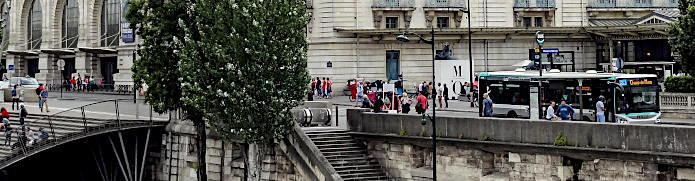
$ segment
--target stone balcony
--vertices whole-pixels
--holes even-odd
[[[372,8],[414,8],[415,6],[415,0],[375,0],[371,1],[373,2]]]
[[[554,8],[556,7],[555,0],[515,0],[514,8]]]
[[[424,8],[466,8],[467,6],[467,2],[464,0],[425,0]]]

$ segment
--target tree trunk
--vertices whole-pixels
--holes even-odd
[[[206,133],[206,129],[204,121],[200,119],[196,120],[193,120],[197,133],[197,143],[198,149],[197,154],[198,160],[197,165],[197,176],[199,181],[207,181],[206,168],[206,148],[207,150],[206,141],[207,138]]]
[[[260,181],[261,179],[262,170],[262,166],[264,155],[263,148],[261,145],[254,143],[250,143],[248,149],[248,160],[247,158],[248,163],[247,163],[249,174],[248,174],[250,178],[249,180],[256,181]]]

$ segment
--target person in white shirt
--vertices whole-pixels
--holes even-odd
[[[554,105],[555,107],[555,102],[553,101],[551,101],[549,107],[548,105],[547,112],[545,118],[549,120],[553,120],[551,119],[558,116],[555,115]]]
[[[440,84],[442,83],[437,83],[437,90],[436,88],[438,103],[439,101],[439,109],[442,109],[443,107],[442,101],[444,89],[442,85]]]

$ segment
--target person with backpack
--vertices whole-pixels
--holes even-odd
[[[12,110],[15,110],[15,104],[17,105],[17,109],[19,109],[19,93],[17,89],[17,86],[19,85],[14,85],[14,86],[11,92],[12,96]]]
[[[419,94],[416,99],[416,104],[415,108],[417,113],[419,114],[423,114],[426,112],[427,106],[427,98],[423,95],[422,91],[421,93],[417,93]]]
[[[48,94],[46,89],[43,89],[40,94],[41,98],[40,100],[42,101],[42,106],[44,106],[46,111],[46,112],[50,112],[48,108],[47,103]],[[43,112],[43,107],[40,108],[41,112]]]
[[[322,82],[320,78],[319,77],[315,78],[317,79],[316,84],[317,95],[319,98],[322,97],[322,93],[321,86]]]

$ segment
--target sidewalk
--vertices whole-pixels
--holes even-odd
[[[448,102],[450,107],[446,108],[440,109],[437,110],[456,112],[470,112],[475,113],[479,112],[477,107],[470,107],[470,103],[457,100],[449,100]],[[355,102],[350,102],[348,96],[338,96],[328,99],[321,99],[315,98],[314,101],[327,101],[331,102],[335,105],[348,106],[355,106]],[[442,100],[442,103],[444,103],[444,100]]]

